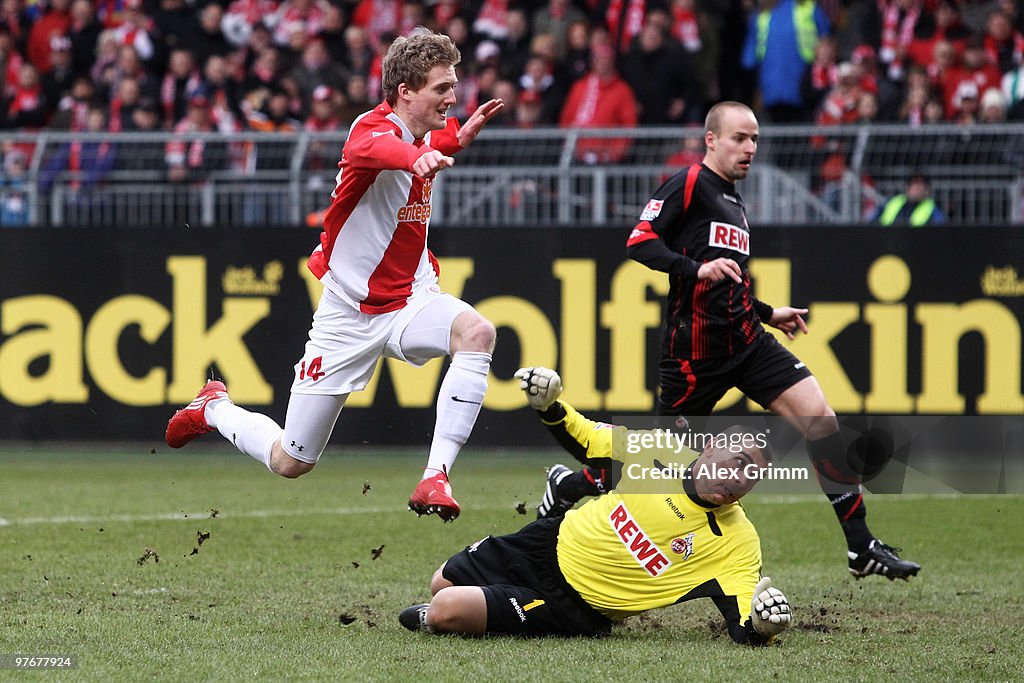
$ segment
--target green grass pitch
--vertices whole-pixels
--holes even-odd
[[[795,624],[774,647],[755,649],[732,645],[711,602],[697,601],[633,618],[604,640],[440,637],[407,632],[397,622],[398,611],[426,599],[429,576],[445,558],[483,535],[512,532],[533,518],[546,464],[566,459],[554,451],[466,451],[453,471],[453,486],[464,512],[452,525],[408,512],[404,505],[425,460],[420,454],[362,451],[352,456],[329,450],[313,473],[293,482],[273,476],[246,457],[220,448],[212,439],[179,452],[149,446],[3,445],[0,454],[0,653],[77,654],[79,669],[62,677],[89,680],[174,680],[511,681],[817,680],[827,681],[962,680],[1019,680],[1023,673],[1021,563],[1024,553],[1022,496],[873,496],[868,499],[873,530],[924,566],[920,575],[906,584],[875,577],[856,582],[846,573],[845,547],[823,496],[751,495],[744,503],[762,538],[766,569],[795,607]],[[0,671],[2,680],[24,680],[24,672]]]

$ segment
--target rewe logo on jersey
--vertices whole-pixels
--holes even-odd
[[[730,224],[712,221],[710,225],[709,240],[709,246],[724,248],[740,252],[745,255],[749,255],[749,234],[746,230]]]
[[[619,537],[628,551],[641,566],[652,576],[658,576],[671,566],[672,562],[650,538],[636,522],[624,504],[620,503],[609,515],[609,520],[614,531]]]

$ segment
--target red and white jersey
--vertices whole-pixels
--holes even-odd
[[[450,117],[444,129],[430,132],[418,141],[386,101],[354,120],[343,149],[332,202],[324,217],[321,242],[308,261],[309,268],[328,289],[360,311],[373,314],[385,313],[403,308],[412,294],[437,285],[438,265],[427,247],[433,179],[422,179],[411,172],[412,165],[422,154],[435,149],[449,156],[459,150],[457,135],[459,123]]]

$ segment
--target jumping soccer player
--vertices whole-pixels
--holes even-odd
[[[239,449],[283,477],[295,478],[313,469],[324,449],[350,392],[364,389],[382,355],[418,366],[433,358],[451,355],[451,363],[439,389],[435,430],[423,478],[409,499],[410,510],[452,521],[461,511],[452,494],[447,474],[473,428],[484,400],[496,328],[467,303],[439,290],[437,262],[427,247],[433,175],[455,164],[451,155],[470,145],[487,122],[504,108],[501,99],[484,102],[462,127],[446,113],[455,103],[456,70],[462,56],[449,37],[422,29],[394,41],[383,60],[381,81],[386,100],[354,121],[342,153],[333,201],[324,218],[321,242],[308,261],[310,269],[324,285],[303,356],[296,365],[284,429],[270,418],[233,405],[222,382],[210,381],[193,402],[170,418],[166,433],[167,444],[176,449],[214,428]]]

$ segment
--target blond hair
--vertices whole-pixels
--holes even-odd
[[[391,105],[396,101],[399,84],[405,83],[411,90],[418,90],[426,85],[428,73],[437,65],[456,66],[461,62],[461,52],[447,35],[435,33],[423,27],[418,27],[408,37],[397,37],[388,50],[382,62],[382,89],[386,99]]]

